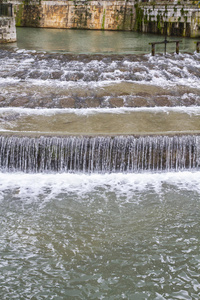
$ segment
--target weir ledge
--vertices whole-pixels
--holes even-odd
[[[190,135],[192,136],[176,136],[170,137],[166,136],[146,137],[140,137],[136,138],[132,136],[106,137],[67,137],[63,138],[55,137],[43,137],[37,138],[21,137],[0,137],[0,170],[8,172],[13,172],[17,171],[29,173],[52,172],[73,172],[96,173],[117,173],[115,172],[130,173],[148,171],[160,171],[164,170],[171,171],[176,171],[188,169],[198,169],[200,165],[200,141],[199,136]]]

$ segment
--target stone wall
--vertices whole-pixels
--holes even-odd
[[[150,32],[162,34],[166,34],[170,36],[174,35],[179,36],[196,37],[200,37],[200,10],[199,3],[191,2],[193,3],[185,2],[179,3],[181,2],[174,1],[174,3],[169,3],[164,5],[161,3],[153,4],[155,5],[145,3],[138,6],[138,11],[137,13],[138,17],[136,21],[138,29],[144,32]]]
[[[48,28],[64,28],[87,29],[112,30],[132,30],[137,31],[163,34],[183,36],[194,37],[200,37],[200,6],[198,1],[157,1],[151,2],[142,0],[118,1],[114,0],[110,1],[103,0],[99,1],[78,0],[74,1],[62,1],[60,0],[54,1],[26,0],[22,2],[21,0],[11,0],[15,8],[16,22],[17,26],[41,27]]]
[[[118,1],[42,1],[38,3],[33,2],[30,4],[15,4],[16,22],[17,26],[30,26],[35,27],[58,28],[100,29],[103,30],[133,30],[135,22],[135,15],[134,2]]]
[[[16,40],[16,31],[15,22],[15,18],[13,17],[0,16],[0,43],[15,42]]]

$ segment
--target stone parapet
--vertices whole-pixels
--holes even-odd
[[[16,42],[16,31],[15,22],[15,18],[13,17],[0,16],[0,43]]]

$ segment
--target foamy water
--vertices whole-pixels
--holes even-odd
[[[34,174],[0,172],[0,240],[1,258],[0,262],[1,276],[0,298],[5,300],[16,299],[110,299],[171,299],[199,300],[200,296],[199,265],[200,171],[187,171],[183,168],[182,172],[151,172],[132,174],[115,173],[111,174],[50,173]],[[77,133],[76,123],[82,124],[80,133],[89,134],[88,128],[94,128],[95,133],[103,134],[99,124],[105,124],[104,133],[117,134],[121,131],[133,134],[137,132],[137,125],[143,134],[154,130],[154,134],[167,131],[171,134],[184,131],[193,134],[199,132],[200,92],[199,80],[200,68],[200,55],[195,53],[163,56],[137,55],[70,55],[22,50],[0,49],[0,130],[6,133],[25,134],[69,134],[69,131]],[[134,126],[127,129],[124,124],[133,124],[131,120],[135,120]],[[13,164],[16,158],[12,155]]]
[[[27,83],[35,85],[45,85],[49,86],[53,84],[57,86],[83,85],[83,87],[87,86],[87,82],[91,82],[95,86],[107,85],[116,82],[125,81],[135,83],[153,85],[170,88],[178,85],[182,85],[199,89],[199,81],[200,59],[199,55],[192,55],[184,54],[177,56],[172,55],[167,57],[159,56],[154,57],[148,56],[144,56],[137,60],[131,57],[123,59],[119,56],[119,60],[113,61],[108,57],[102,60],[93,60],[86,58],[82,60],[70,60],[68,55],[59,55],[51,56],[44,54],[38,54],[33,56],[29,53],[24,54],[18,51],[10,58],[10,53],[5,51],[2,56],[1,61],[1,74],[3,77],[0,81],[2,85],[8,81],[12,84],[17,81],[27,81]]]
[[[56,108],[34,108],[8,107],[0,107],[0,114],[9,113],[15,113],[21,115],[37,115],[52,116],[58,114],[66,114],[83,115],[85,116],[95,114],[120,114],[131,113],[144,112],[156,114],[159,113],[169,114],[167,113],[173,112],[183,114],[194,115],[198,116],[200,113],[200,106],[178,106],[172,107],[164,106],[162,107],[141,107],[133,108],[129,107],[109,108],[79,108],[81,109],[69,108],[62,109]]]
[[[112,108],[121,106],[130,107],[134,107],[143,106],[147,107],[164,106],[180,106],[199,105],[200,101],[199,79],[200,67],[200,56],[196,54],[167,55],[167,57],[160,55],[153,57],[149,55],[135,56],[137,55],[117,56],[80,55],[52,54],[35,52],[10,50],[1,50],[0,67],[0,85],[1,89],[0,94],[0,106],[10,106],[60,108],[68,107],[83,108],[89,107]]]
[[[77,195],[80,199],[89,193],[97,192],[101,194],[101,190],[106,190],[120,197],[124,198],[124,203],[133,201],[133,195],[144,192],[145,193],[152,192],[157,193],[162,200],[162,190],[164,190],[166,185],[171,186],[180,191],[194,192],[198,194],[200,193],[200,172],[195,172],[184,171],[182,172],[147,173],[139,174],[89,174],[91,175],[83,174],[35,174],[13,173],[0,173],[0,184],[1,200],[8,190],[16,191],[16,197],[22,199],[26,202],[28,199],[37,202],[41,195],[45,195],[45,198],[49,199],[49,200],[63,193],[67,195],[73,194]]]
[[[1,273],[1,287],[0,294],[2,299],[41,299],[45,298],[52,299],[191,299],[198,300],[200,287],[199,276],[199,242],[200,176],[199,172],[181,172],[179,173],[142,174],[107,174],[103,175],[57,174],[0,174],[0,218],[1,222],[0,235],[1,259],[0,263]]]

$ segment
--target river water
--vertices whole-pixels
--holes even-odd
[[[132,32],[125,32],[121,31],[117,32],[113,31],[85,30],[75,30],[51,29],[29,28],[17,28],[17,42],[10,47],[17,47],[21,49],[57,52],[83,54],[93,53],[116,54],[138,54],[149,53],[152,48],[148,43],[165,40],[163,36],[148,34],[144,34]],[[171,37],[167,39],[172,41],[177,39],[181,41],[180,48],[180,52],[194,52],[195,48],[195,39]],[[169,52],[175,52],[175,44],[168,44],[167,48]],[[157,45],[156,49],[162,53],[164,49],[163,45]]]
[[[0,299],[129,299],[133,300],[156,299],[200,299],[200,244],[199,237],[200,203],[199,141],[200,119],[200,55],[194,52],[194,40],[183,39],[183,50],[178,57],[171,49],[165,58],[161,52],[152,58],[147,49],[149,41],[163,39],[158,36],[137,34],[128,32],[113,32],[36,29],[18,28],[18,44],[0,46],[0,127],[1,135],[0,159],[1,163],[0,182],[0,269]],[[111,169],[98,172],[92,167],[89,173],[74,167],[55,172],[51,167],[27,171],[25,158],[30,157],[29,149],[40,141],[45,144],[44,150],[52,146],[50,158],[55,162],[58,152],[63,155],[62,145],[69,141],[75,141],[73,148],[76,157],[81,158],[77,145],[85,149],[85,141],[91,141],[91,154],[97,142],[101,152],[100,142],[112,144],[113,137],[117,142],[111,151],[123,154],[125,143],[131,153],[143,149],[143,159],[153,153],[159,156],[164,144],[169,156],[179,160],[180,167],[171,166],[166,170],[140,166],[135,169]],[[138,143],[148,140],[151,148],[138,148]],[[191,157],[195,164],[194,168],[183,161],[184,157]],[[32,151],[35,155],[42,149],[38,146]],[[109,154],[104,161],[109,165]],[[89,163],[94,165],[94,155]],[[70,158],[73,166],[74,160],[71,154]]]

